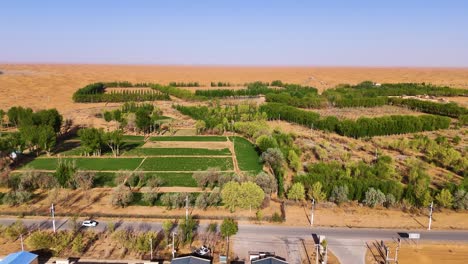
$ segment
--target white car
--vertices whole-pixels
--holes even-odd
[[[97,226],[98,222],[94,220],[86,220],[82,222],[82,226],[87,227],[93,227]]]
[[[210,254],[210,249],[204,245],[203,246],[195,250],[195,253],[201,256],[206,256]]]

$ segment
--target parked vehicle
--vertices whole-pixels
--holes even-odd
[[[93,227],[97,226],[98,222],[94,220],[86,220],[82,222],[82,226],[87,227]]]
[[[211,252],[209,248],[204,245],[203,246],[195,250],[194,253],[201,256],[208,256],[210,253]]]

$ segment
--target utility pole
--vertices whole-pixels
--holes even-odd
[[[24,235],[20,234],[21,248],[22,251],[24,251],[24,249],[23,236]]]
[[[51,205],[50,212],[51,210],[52,222],[53,228],[53,232],[56,233],[55,217],[55,208],[53,202]]]
[[[188,195],[186,195],[186,200],[185,198],[186,202],[186,222],[188,222],[188,205],[189,207],[188,202]]]
[[[311,215],[310,218],[310,225],[313,226],[314,220],[314,211],[315,203],[315,199],[312,199]]]
[[[153,259],[153,242],[151,237],[150,239],[150,261],[154,260]]]
[[[428,230],[431,230],[432,219],[433,209],[433,202],[432,200],[430,207],[429,219]]]
[[[174,242],[175,244],[174,240],[175,242],[175,234],[177,233],[173,232],[172,233],[172,256],[174,259],[175,255],[175,247]]]
[[[319,250],[320,244],[316,244],[316,264],[319,264]]]

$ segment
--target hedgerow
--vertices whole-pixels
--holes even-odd
[[[73,95],[73,100],[76,102],[116,102],[139,101],[168,100],[170,100],[169,95],[163,92],[152,90],[139,90],[131,89],[133,90],[112,91],[109,93],[105,93],[106,87],[122,87],[119,85],[130,85],[126,87],[133,87],[133,85],[129,83],[125,82],[114,82],[112,83],[96,83],[88,85],[76,91]]]
[[[455,103],[441,103],[426,101],[415,99],[391,98],[389,98],[389,103],[393,105],[404,106],[414,110],[426,113],[439,115],[452,117],[457,118],[463,115],[468,114],[468,109],[460,106]]]

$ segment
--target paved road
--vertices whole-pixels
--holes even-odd
[[[286,248],[287,256],[283,256],[290,260],[291,264],[298,263],[297,250],[303,246],[298,242],[307,239],[313,241],[317,235],[325,235],[328,241],[331,250],[340,260],[342,264],[351,263],[363,263],[366,249],[365,241],[384,240],[390,240],[400,237],[404,238],[410,232],[420,233],[421,240],[444,241],[451,241],[468,242],[468,231],[459,231],[437,230],[430,231],[424,230],[372,229],[364,228],[324,228],[275,226],[265,225],[261,226],[257,225],[240,225],[238,234],[233,238],[233,242],[242,244],[249,243],[273,243],[274,247],[281,245]],[[117,221],[113,222],[117,230],[122,229],[144,231],[152,230],[157,231],[161,230],[161,223],[151,222],[131,221],[121,222]],[[21,219],[29,228],[52,229],[52,223],[50,219],[46,220],[32,219]],[[68,230],[72,228],[69,219],[56,219],[56,226],[58,230]],[[108,222],[101,220],[98,226],[91,229],[101,232],[106,230]],[[0,224],[9,225],[19,219],[0,219]],[[201,225],[199,230],[205,230],[207,225]],[[249,250],[257,250],[254,248],[249,248]]]

